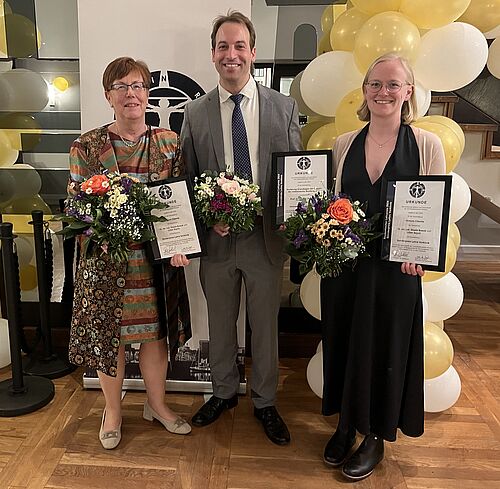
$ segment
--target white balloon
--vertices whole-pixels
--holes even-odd
[[[431,102],[431,91],[424,87],[419,83],[421,82],[416,81],[415,86],[415,91],[417,106],[417,112],[418,114],[416,118],[424,117],[429,109]]]
[[[500,79],[500,38],[496,38],[492,43],[489,48],[489,52],[488,56],[487,67],[491,74]]]
[[[424,410],[427,412],[441,412],[453,406],[459,398],[461,391],[461,383],[460,378],[453,366],[450,366],[444,373],[437,377],[430,379],[426,379],[424,382]]]
[[[323,398],[323,359],[322,352],[317,352],[311,359],[308,364],[306,374],[308,383],[311,389],[318,397]]]
[[[10,346],[9,335],[8,322],[5,318],[0,318],[0,368],[3,368],[11,363]]]
[[[322,342],[321,340],[318,344],[316,351],[316,353],[322,352]]]
[[[362,85],[363,75],[358,70],[355,64],[353,54],[345,51],[331,51],[323,54],[317,57],[308,65],[304,71],[300,81],[300,92],[305,103],[310,109],[319,114],[324,116],[331,117],[335,116],[336,109],[342,98],[349,92],[356,88],[358,88]]]
[[[14,240],[15,242],[19,264],[20,267],[28,265],[34,257],[34,246],[33,235],[24,235],[18,234],[17,238]]]
[[[434,322],[448,319],[457,313],[462,306],[464,295],[462,286],[458,278],[451,272],[437,280],[429,282],[423,282],[424,293],[428,304],[427,321]]]
[[[300,296],[302,304],[309,314],[319,320],[321,319],[321,308],[320,287],[321,279],[314,267],[304,278],[300,287]]]
[[[305,115],[310,116],[316,116],[318,115],[307,106],[304,101],[300,92],[300,82],[304,71],[302,71],[297,75],[296,75],[290,86],[289,95],[296,100],[298,106],[299,112]]]
[[[491,30],[485,33],[484,34],[485,38],[488,39],[494,39],[500,36],[500,25],[498,25],[498,26]]]
[[[451,204],[450,205],[450,218],[451,222],[456,222],[464,216],[470,206],[471,196],[470,188],[461,176],[451,171],[452,179]]]
[[[445,26],[430,30],[422,36],[419,53],[414,65],[415,77],[426,87],[434,91],[449,91],[458,89],[473,81],[482,72],[488,57],[488,47],[486,39],[479,29],[469,24],[458,22],[453,22]]]
[[[43,77],[38,73],[25,69],[18,68],[4,72],[0,72],[0,106],[4,111],[31,112],[42,111],[48,103],[48,87]]]

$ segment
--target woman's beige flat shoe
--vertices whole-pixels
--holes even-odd
[[[104,431],[103,429],[106,411],[105,413],[105,409],[103,412],[100,430],[99,433],[99,439],[103,447],[108,450],[113,449],[117,447],[121,440],[121,422],[117,429],[117,430],[108,431]]]
[[[191,426],[183,419],[179,417],[173,421],[169,421],[163,418],[154,411],[149,405],[147,401],[144,403],[143,418],[149,421],[157,420],[164,426],[166,430],[172,433],[185,435],[191,433]]]

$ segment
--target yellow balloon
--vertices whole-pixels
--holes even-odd
[[[9,57],[22,58],[32,57],[37,55],[37,35],[35,26],[33,22],[25,16],[13,13],[5,15],[5,24],[9,33],[8,53]]]
[[[400,12],[421,29],[430,29],[444,26],[454,21],[463,14],[471,2],[471,0],[401,0]]]
[[[424,326],[424,379],[431,379],[437,377],[445,372],[449,368],[452,363],[454,354],[453,346],[447,334],[438,326],[430,322],[426,322]]]
[[[5,132],[9,138],[12,149],[23,150],[33,149],[41,140],[41,130],[40,126],[33,115],[26,113],[12,112],[0,117],[0,129]],[[22,139],[21,134],[25,135]],[[24,147],[22,147],[22,143],[24,143]]]
[[[325,125],[316,130],[312,135],[309,140],[307,146],[307,150],[327,150],[332,148],[334,144],[337,137],[337,133],[334,121]]]
[[[333,49],[335,50],[354,51],[354,42],[356,34],[362,26],[370,17],[369,15],[355,8],[352,8],[341,14],[335,22],[330,31],[330,43]]]
[[[321,28],[324,33],[328,33],[330,30],[333,24],[334,15],[333,6],[329,4],[324,10],[321,17]]]
[[[359,70],[364,73],[375,59],[382,55],[390,52],[394,52],[406,58],[411,62],[415,61],[417,56],[420,44],[420,34],[418,28],[404,16],[398,12],[387,11],[376,15],[365,22],[356,35],[354,49],[354,58]]]
[[[444,125],[448,127],[455,133],[459,140],[462,153],[465,147],[465,137],[464,132],[458,123],[452,119],[441,115],[428,115],[430,116],[425,116],[419,119],[419,121],[424,121],[438,123]]]
[[[13,149],[11,141],[8,134],[4,130],[0,130],[0,167],[13,165],[16,161],[18,157],[19,153],[17,149]]]
[[[22,291],[31,290],[38,286],[37,285],[37,278],[36,267],[32,265],[27,265],[20,268],[19,270],[20,286]]]
[[[452,129],[445,125],[433,122],[428,122],[424,120],[417,120],[414,124],[415,126],[434,133],[439,137],[442,143],[445,155],[446,163],[446,172],[449,173],[456,167],[461,156],[462,152],[459,138]]]
[[[12,200],[8,206],[4,208],[4,214],[21,214],[30,215],[33,210],[42,210],[45,215],[51,215],[52,212],[49,206],[45,203],[41,197],[38,194],[33,196],[20,198]]]
[[[497,27],[500,23],[500,0],[472,0],[469,6],[462,16],[458,18],[458,21],[470,24],[476,27],[481,31],[485,33]]]
[[[302,127],[301,129],[303,148],[307,148],[309,140],[313,133],[321,127],[328,123],[329,119],[323,119],[325,120],[313,121],[309,122]]]
[[[442,272],[426,271],[422,279],[425,282],[431,282],[439,279],[451,271],[454,266],[456,262],[457,256],[457,249],[454,243],[451,239],[448,239],[447,244],[446,253],[445,270]]]
[[[335,116],[336,127],[338,135],[361,128],[367,123],[363,121],[360,121],[357,115],[357,111],[363,102],[364,101],[362,90],[358,88],[345,95],[341,100],[337,108]]]
[[[332,51],[332,48],[330,44],[330,36],[329,32],[325,32],[318,43],[317,54],[319,56],[324,53]]]
[[[458,250],[460,245],[461,239],[461,237],[459,229],[456,223],[452,223],[449,225],[448,238],[448,239],[452,241],[454,244],[456,249]]]
[[[398,11],[400,7],[401,0],[351,0],[352,4],[357,8],[362,11],[372,16],[376,14],[381,12],[392,11]]]

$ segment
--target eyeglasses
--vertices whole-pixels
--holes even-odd
[[[147,89],[148,87],[142,82],[135,82],[131,84],[118,83],[111,85],[110,89],[115,90],[120,93],[125,93],[127,92],[129,87],[135,92],[136,92]]]
[[[396,81],[391,81],[384,84],[381,81],[375,80],[369,81],[364,84],[370,92],[374,93],[378,92],[385,86],[389,93],[396,93],[400,91],[404,85],[412,85],[408,83],[403,83]]]

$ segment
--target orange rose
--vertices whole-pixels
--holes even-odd
[[[90,178],[81,185],[81,190],[88,194],[96,195],[100,196],[105,194],[109,191],[110,187],[108,176],[101,174],[94,176]]]
[[[349,200],[345,198],[341,198],[333,202],[328,206],[327,212],[332,218],[337,220],[341,224],[348,224],[352,219],[353,213],[353,209],[351,204]]]

